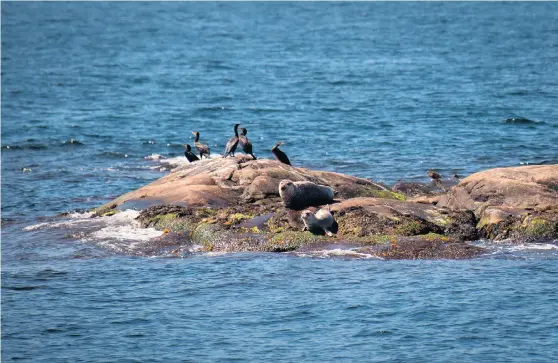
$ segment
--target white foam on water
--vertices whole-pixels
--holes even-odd
[[[533,250],[534,251],[541,250],[545,251],[554,250],[558,250],[558,245],[547,243],[526,243],[522,244],[509,246],[508,245],[507,250],[511,252],[522,251],[529,251]]]
[[[88,239],[99,240],[137,241],[144,242],[160,236],[164,233],[153,228],[140,228],[139,224],[123,225],[110,225],[97,231],[92,233],[87,237]]]
[[[168,166],[173,168],[176,167],[190,164],[190,162],[183,156],[178,156],[176,157],[175,157],[164,159],[159,160],[160,164]]]
[[[151,239],[162,236],[165,233],[152,228],[141,228],[140,223],[135,219],[141,212],[134,210],[126,210],[111,216],[100,217],[103,223],[102,227],[86,235],[82,239],[83,241],[94,242],[102,246],[109,247],[118,247],[117,250],[133,250],[145,246]],[[125,241],[125,244],[120,243]]]
[[[551,243],[515,243],[511,240],[499,241],[501,242],[489,241],[484,240],[474,243],[474,245],[485,248],[489,251],[489,254],[494,255],[504,254],[509,253],[517,253],[517,254],[534,252],[532,253],[545,253],[543,252],[557,253],[554,251],[558,251],[558,240],[555,240]]]
[[[216,252],[208,252],[204,253],[204,256],[214,257],[217,256],[221,256],[226,255],[232,253],[230,252],[222,251],[218,251]]]
[[[53,223],[48,223],[44,222],[46,223],[40,223],[33,225],[27,226],[23,228],[23,231],[32,231],[40,229],[44,227],[46,228],[47,227],[51,225]]]
[[[145,160],[156,161],[158,165],[148,167],[149,169],[163,172],[177,168],[182,166],[189,165],[190,163],[185,156],[181,155],[174,157],[166,157],[162,155],[155,153],[144,157]],[[221,158],[223,154],[216,153],[210,155],[209,159],[214,159]],[[204,158],[197,162],[208,160],[205,156]]]
[[[357,252],[353,250],[341,249],[329,249],[327,250],[321,250],[301,252],[299,253],[296,252],[294,253],[300,257],[316,257],[320,258],[343,257],[349,258],[370,259],[378,259],[383,260],[383,258],[374,255],[363,253]]]
[[[65,221],[41,223],[30,226],[24,228],[24,231],[32,231],[40,229],[55,228],[62,228],[70,230],[73,236],[79,236],[80,241],[96,243],[101,246],[122,252],[131,251],[147,246],[152,239],[159,237],[165,233],[152,228],[141,228],[140,223],[135,219],[141,212],[134,210],[126,210],[110,216],[91,218],[93,214],[88,212],[86,213],[73,213],[66,217]]]
[[[70,221],[66,220],[61,222],[45,222],[32,225],[24,227],[22,231],[33,231],[41,229],[52,228],[68,228],[76,225],[90,222],[92,220],[91,217],[94,213],[88,212],[83,213],[75,212],[67,215],[66,217],[71,219]]]
[[[152,160],[157,161],[165,158],[163,156],[159,154],[154,153],[152,154],[143,158],[146,160]]]
[[[89,218],[93,216],[94,214],[94,212],[73,212],[66,215],[70,218],[74,219],[85,218]]]

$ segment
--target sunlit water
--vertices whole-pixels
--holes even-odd
[[[2,3],[2,361],[71,362],[268,361],[309,362],[554,362],[558,354],[557,242],[527,244],[475,242],[488,248],[487,255],[468,261],[386,261],[345,251],[323,251],[301,256],[286,254],[201,255],[194,244],[179,258],[165,252],[145,254],[145,247],[162,232],[139,228],[132,209],[113,217],[90,219],[85,212],[57,218],[58,213],[92,208],[166,174],[168,167],[182,162],[183,143],[193,143],[191,131],[199,130],[215,155],[221,153],[236,121],[247,128],[258,157],[271,157],[270,148],[280,140],[294,165],[341,172],[392,184],[400,178],[426,182],[426,169],[435,168],[447,177],[499,166],[558,163],[558,3]],[[531,122],[504,121],[522,117]]]

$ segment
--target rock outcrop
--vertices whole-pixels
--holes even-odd
[[[359,248],[368,246],[397,244],[401,239],[413,236],[412,240],[437,247],[431,250],[441,250],[442,245],[455,244],[455,257],[478,254],[481,249],[461,248],[467,246],[461,241],[474,239],[462,231],[474,230],[475,222],[462,218],[461,212],[453,212],[431,205],[407,202],[403,194],[391,191],[383,185],[369,180],[331,172],[316,171],[290,166],[271,160],[254,160],[242,158],[221,158],[196,162],[173,171],[166,176],[146,186],[122,196],[98,209],[96,214],[103,215],[114,213],[118,210],[140,205],[144,209],[138,218],[144,227],[154,227],[168,232],[169,239],[183,238],[183,244],[198,244],[206,251],[269,251],[280,252],[293,251],[305,246],[328,244],[351,244]],[[283,178],[299,182],[304,180],[331,187],[337,192],[335,202],[330,208],[337,221],[337,237],[333,238],[301,231],[303,224],[300,217],[300,211],[286,209],[279,198],[278,185]],[[413,252],[399,254],[412,259]],[[386,253],[381,248],[377,253]],[[415,258],[423,256],[417,252]]]
[[[338,173],[312,170],[290,166],[277,161],[268,159],[254,160],[239,157],[223,158],[205,160],[183,166],[154,182],[137,190],[123,195],[107,205],[120,205],[124,203],[141,200],[144,202],[151,201],[155,204],[173,204],[191,207],[203,207],[218,208],[245,202],[254,203],[279,196],[278,188],[280,180],[287,179],[294,181],[308,181],[332,187],[338,192],[337,197],[344,199],[359,196],[369,196],[396,199],[404,199],[403,194],[392,192],[384,186],[367,179],[353,177]]]
[[[463,180],[446,194],[440,197],[437,206],[455,210],[472,210],[479,221],[477,227],[482,237],[499,240],[509,238],[520,240],[530,240],[558,238],[558,165],[545,165],[541,166],[528,166],[492,169],[473,174]]]
[[[468,258],[482,253],[483,249],[464,243],[481,237],[498,238],[558,238],[558,166],[507,168],[490,170],[471,175],[445,193],[432,193],[429,189],[424,196],[417,192],[420,188],[412,188],[412,199],[379,183],[369,180],[331,172],[317,171],[289,166],[273,160],[254,160],[238,157],[198,161],[175,170],[155,182],[120,197],[98,209],[97,214],[113,213],[118,210],[140,205],[143,210],[138,218],[144,227],[153,227],[166,231],[173,241],[181,240],[184,245],[196,244],[204,251],[260,251],[273,252],[306,251],[330,246],[349,246],[357,253],[372,254],[386,259],[441,258]],[[301,211],[286,209],[279,197],[278,186],[282,179],[297,181],[308,181],[331,187],[337,192],[335,202],[329,207],[336,221],[334,238],[302,231],[304,225],[300,217]]]

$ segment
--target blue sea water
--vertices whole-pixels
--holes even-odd
[[[181,259],[135,253],[149,242],[150,233],[130,226],[133,213],[125,220],[88,223],[82,214],[56,218],[57,213],[91,208],[165,175],[164,161],[180,162],[185,142],[193,143],[191,131],[199,130],[215,154],[221,153],[236,121],[247,128],[258,157],[271,157],[270,148],[279,140],[296,166],[336,171],[390,183],[402,179],[426,181],[425,171],[433,167],[447,176],[503,166],[558,163],[558,3],[318,3],[2,2],[1,50],[2,182],[2,360],[45,362],[223,362],[234,361],[319,362],[554,362],[558,356],[558,249],[555,244],[496,246],[484,257],[466,261],[397,261],[274,254],[193,255]],[[525,117],[529,122],[505,120]]]

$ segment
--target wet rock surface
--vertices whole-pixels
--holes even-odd
[[[152,227],[169,233],[163,238],[175,241],[183,238],[186,244],[199,245],[199,250],[231,252],[250,251],[270,252],[311,251],[326,247],[351,248],[357,255],[366,254],[386,259],[469,258],[483,253],[483,249],[464,242],[485,238],[551,239],[558,237],[558,187],[558,171],[556,166],[546,166],[538,170],[534,167],[495,169],[471,175],[442,195],[428,190],[421,195],[422,188],[391,189],[367,179],[357,178],[335,173],[296,168],[271,160],[253,160],[232,157],[225,159],[212,159],[194,163],[176,170],[151,184],[126,194],[98,209],[106,213],[125,203],[133,203],[137,200],[154,200],[157,204],[143,210],[137,219],[143,227]],[[302,230],[304,226],[299,211],[287,209],[279,198],[278,185],[282,179],[297,181],[305,180],[334,188],[337,193],[330,209],[336,221],[335,236],[331,237]],[[314,212],[321,206],[310,207]]]

